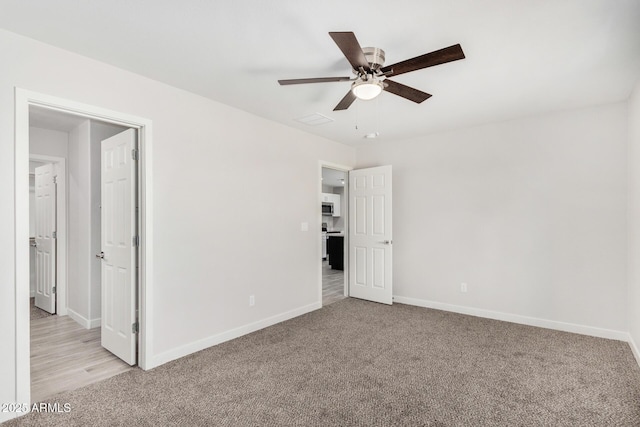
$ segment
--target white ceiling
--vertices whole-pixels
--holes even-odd
[[[53,130],[67,133],[69,132],[87,120],[86,118],[45,108],[34,106],[29,107],[29,125],[37,128]]]
[[[328,168],[322,168],[322,184],[333,187],[344,187],[345,183],[344,181],[347,176],[346,172]]]
[[[347,144],[367,144],[364,134],[379,131],[381,143],[449,129],[559,110],[625,100],[640,75],[640,0],[399,0],[394,2],[375,0],[275,1],[253,0],[229,1],[183,0],[179,2],[152,0],[55,0],[0,0],[0,27],[130,70],[255,114],[291,126]],[[279,87],[277,79],[351,75],[350,66],[327,32],[332,31],[354,31],[362,46],[375,46],[386,50],[387,65],[460,42],[467,59],[398,76],[395,80],[434,95],[420,106],[386,92],[372,102],[356,101],[348,111],[331,111],[349,89],[348,82]],[[318,113],[335,121],[311,127],[293,119]]]

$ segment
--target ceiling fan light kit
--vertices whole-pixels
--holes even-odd
[[[361,48],[353,32],[330,32],[329,34],[352,66],[353,73],[358,77],[354,80],[348,77],[331,77],[279,80],[279,85],[286,85],[346,81],[352,81],[352,88],[333,110],[346,110],[357,99],[367,100],[374,99],[383,91],[389,92],[419,104],[429,98],[430,94],[421,91],[391,80],[388,78],[409,72],[466,58],[459,43],[458,44],[390,65],[384,67],[385,53],[383,49],[372,47]]]
[[[355,96],[359,99],[364,100],[369,100],[373,99],[379,95],[383,91],[384,87],[383,83],[374,76],[366,80],[359,78],[352,84],[352,91]]]

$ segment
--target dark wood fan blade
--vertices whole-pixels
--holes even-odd
[[[435,51],[410,59],[380,68],[380,71],[388,76],[393,76],[445,63],[466,58],[460,45],[458,44]]]
[[[331,82],[348,81],[352,79],[349,77],[324,77],[322,78],[314,78],[292,79],[278,80],[279,84],[282,85],[305,84],[310,83],[320,83]]]
[[[354,69],[359,70],[361,66],[366,72],[370,71],[370,66],[362,50],[362,49],[353,32],[329,32],[329,34],[338,46]]]
[[[432,96],[432,95],[418,90],[402,84],[387,79],[383,81],[385,86],[384,90],[414,102],[420,103]]]
[[[349,91],[344,97],[336,106],[333,111],[341,110],[345,110],[349,108],[351,104],[355,101],[356,97],[350,89]]]

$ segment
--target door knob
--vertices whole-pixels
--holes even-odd
[[[100,259],[104,259],[104,252],[100,252],[100,253],[95,255],[96,258]]]
[[[392,240],[385,240],[380,243],[382,243],[386,245],[388,245],[392,243]]]

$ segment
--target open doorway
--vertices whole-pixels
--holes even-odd
[[[56,314],[67,315],[65,288],[60,289],[56,285],[60,282],[66,283],[66,223],[66,158],[53,156],[30,154],[29,159],[29,221],[30,307],[30,319],[41,318]]]
[[[104,335],[106,317],[108,327],[120,326],[114,335],[127,336],[133,355],[126,362],[126,366],[137,364],[144,370],[152,367],[149,350],[151,324],[147,304],[151,297],[149,273],[152,269],[151,242],[151,122],[147,119],[16,88],[16,97],[15,203],[16,255],[16,401],[33,402],[41,399],[31,393],[32,378],[36,376],[30,357],[43,357],[58,343],[64,351],[77,352],[88,344],[107,347],[99,337]],[[37,320],[31,320],[29,303],[31,293],[29,248],[30,222],[29,162],[35,156],[47,163],[56,156],[62,158],[67,167],[66,173],[54,168],[55,178],[65,180],[64,189],[69,197],[61,204],[56,190],[55,237],[56,258],[51,261],[55,266],[50,283],[56,299],[49,311],[56,314],[48,317],[67,324],[58,324],[49,329],[39,327],[42,337],[34,342],[31,338]],[[105,251],[101,241],[117,242],[119,247],[126,248],[132,262],[129,268],[128,281],[133,297],[128,299],[127,310],[105,310],[101,304],[114,299],[101,297],[104,268],[93,268],[93,263],[115,264],[107,257],[95,257]],[[97,198],[91,170],[110,171],[106,175],[101,173],[98,186],[104,189],[104,183],[113,182],[122,165],[126,165],[126,176],[117,175],[118,181],[127,180],[130,184],[118,185],[129,190],[121,194],[116,191],[112,201]],[[46,137],[40,141],[51,144],[57,131],[67,143],[66,153],[30,154],[39,132]],[[126,239],[122,236],[94,239],[95,236],[105,236],[105,223],[115,224],[117,218],[126,218],[134,234]],[[73,367],[85,377],[89,371],[101,380],[117,373],[103,365],[88,369]],[[99,332],[97,337],[85,335],[73,343],[60,335],[72,329],[69,324],[87,333]],[[91,135],[100,142],[99,156],[92,155]],[[58,368],[63,364],[72,365],[65,357],[56,357],[52,364]],[[56,129],[65,119],[71,121],[73,130]],[[120,207],[125,197],[129,200],[129,206],[114,213],[114,207]],[[94,289],[96,276],[102,276],[98,282],[99,292]],[[102,219],[106,212],[111,212],[110,222]],[[125,321],[114,322],[114,312]],[[110,159],[106,168],[101,164],[104,158]],[[85,352],[87,361],[97,356]],[[122,272],[122,266],[116,265],[112,270]],[[74,252],[82,262],[73,262]],[[121,284],[111,279],[112,288]],[[76,147],[70,149],[72,138]],[[129,317],[119,316],[126,311]],[[54,144],[47,149],[57,149]],[[52,338],[47,345],[45,338]],[[120,228],[111,226],[112,231]],[[121,215],[126,210],[129,214]]]
[[[334,205],[319,208],[325,213],[320,218],[332,216],[336,210],[335,203],[340,202],[339,210],[340,216],[344,215],[344,230],[333,230],[344,234],[344,243],[335,245],[343,250],[342,254],[332,255],[328,237],[326,246],[322,245],[322,258],[327,255],[327,265],[333,266],[336,261],[344,263],[344,282],[343,293],[344,297],[352,297],[385,304],[392,304],[393,299],[392,202],[392,165],[387,165],[354,170],[350,168],[327,164],[320,162],[321,195],[320,193],[321,206],[332,200]],[[335,194],[324,192],[334,189],[329,177],[335,171],[341,171],[346,174],[335,177],[345,186],[335,193],[343,192],[343,199],[337,199]],[[324,264],[320,267],[320,295],[322,295],[322,273]],[[328,221],[326,229],[331,229]]]
[[[29,135],[30,181],[33,175],[34,186],[30,188],[30,261],[32,300],[30,308],[30,334],[31,350],[30,359],[32,400],[39,402],[55,394],[84,386],[130,369],[130,365],[121,360],[101,345],[104,340],[101,326],[103,287],[101,260],[92,255],[101,251],[101,177],[102,173],[101,146],[104,141],[130,128],[40,107],[32,106],[29,110]]]
[[[343,299],[348,296],[347,280],[348,276],[347,250],[348,202],[347,194],[348,186],[348,176],[347,171],[326,166],[321,167],[321,211],[322,253],[321,257],[322,269],[322,305],[326,306]]]

